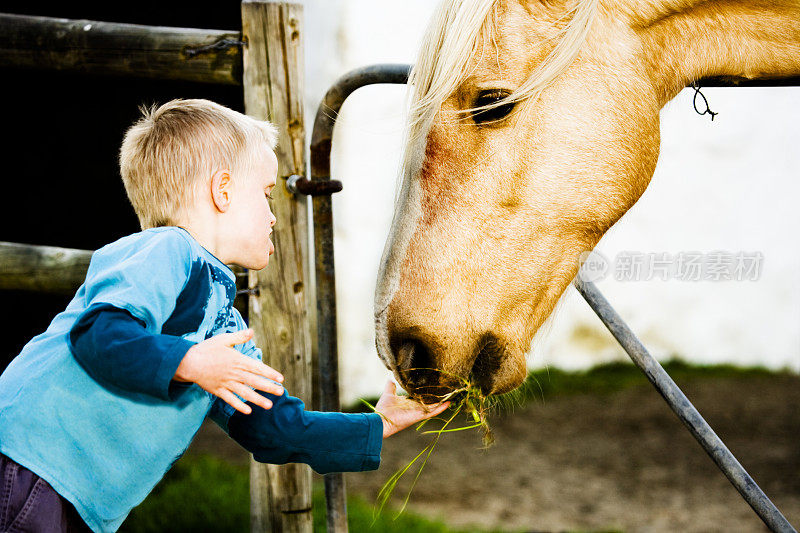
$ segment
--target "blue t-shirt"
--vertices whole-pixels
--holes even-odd
[[[379,416],[305,412],[303,403],[285,393],[279,397],[267,395],[276,404],[268,412],[253,405],[253,416],[235,415],[232,407],[195,385],[172,382],[176,368],[190,346],[216,334],[246,329],[243,318],[232,306],[235,295],[235,274],[180,227],[161,227],[127,236],[94,252],[85,281],[63,313],[58,314],[44,333],[33,338],[0,376],[0,452],[39,475],[72,504],[93,531],[116,531],[131,509],[140,503],[185,450],[208,414],[262,462],[307,462],[318,471],[374,469],[379,461],[382,425]],[[235,347],[247,356],[261,359],[261,353],[252,341]],[[130,337],[130,323],[141,332]],[[95,321],[98,316],[112,318]]]

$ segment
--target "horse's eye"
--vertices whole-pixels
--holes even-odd
[[[485,109],[479,109],[485,106],[494,104],[510,95],[510,92],[503,90],[488,90],[479,93],[473,105],[473,109],[479,110],[472,112],[472,117],[476,124],[484,124],[494,122],[501,120],[511,113],[515,105],[514,101]]]

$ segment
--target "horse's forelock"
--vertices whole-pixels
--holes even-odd
[[[418,173],[423,161],[426,138],[437,112],[445,101],[470,74],[470,68],[475,66],[474,58],[483,56],[488,46],[496,47],[497,9],[500,0],[444,0],[435,11],[426,31],[409,79],[409,114],[403,158],[403,172],[405,179]],[[465,111],[472,112],[513,102],[534,99],[546,88],[574,61],[587,36],[597,11],[598,0],[578,0],[563,16],[568,20],[561,28],[560,37],[556,45],[537,69],[508,97],[493,104]]]
[[[406,174],[419,169],[424,155],[424,143],[436,113],[444,102],[457,88],[466,76],[473,56],[487,32],[492,27],[497,0],[444,0],[436,9],[427,28],[409,79],[409,113],[403,162]]]

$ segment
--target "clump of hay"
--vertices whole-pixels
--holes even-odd
[[[424,468],[443,434],[460,431],[475,430],[480,432],[483,449],[489,448],[494,442],[494,436],[488,421],[488,416],[491,411],[502,405],[507,405],[514,396],[513,392],[500,396],[485,396],[480,388],[470,379],[447,374],[448,379],[459,385],[453,390],[436,398],[437,402],[451,401],[451,405],[449,410],[439,416],[422,421],[414,428],[422,435],[433,435],[433,439],[407,464],[392,475],[384,484],[378,492],[374,519],[380,515],[400,480],[416,466],[416,473],[397,516],[405,510],[411,494]],[[432,394],[418,396],[411,394],[410,398],[431,403]],[[374,411],[376,408],[362,398],[362,402]],[[436,369],[419,369],[427,371],[444,372]],[[438,423],[440,427],[432,429],[429,426]]]

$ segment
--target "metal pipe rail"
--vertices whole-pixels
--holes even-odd
[[[772,531],[787,533],[798,533],[752,479],[661,366],[648,352],[593,284],[576,278],[574,285],[636,364],[643,372],[669,405],[748,503]],[[318,325],[319,383],[320,408],[324,410],[340,410],[338,382],[338,349],[336,333],[336,308],[332,210],[330,196],[324,194],[313,198],[314,235],[316,268]],[[328,91],[318,109],[313,129],[311,145],[311,183],[330,181],[330,157],[333,128],[340,109],[346,98],[359,88],[373,84],[407,84],[411,64],[378,64],[354,70],[341,77]],[[328,532],[347,532],[346,507],[346,492],[342,474],[325,475]],[[768,80],[725,79],[717,78],[699,80],[702,87],[740,86],[800,86],[800,77]]]
[[[327,195],[313,196],[313,218],[316,276],[318,353],[319,371],[319,406],[321,410],[340,411],[338,367],[338,357],[332,208],[331,197]],[[376,65],[352,71],[340,78],[334,86],[327,92],[318,109],[313,130],[310,150],[311,162],[311,184],[330,181],[330,157],[333,128],[340,109],[346,98],[360,87],[380,83],[406,84],[410,69],[410,65]],[[328,532],[347,532],[346,495],[343,473],[324,475],[325,485]]]
[[[644,374],[691,433],[741,495],[763,521],[772,531],[784,533],[796,533],[796,531],[750,476],[659,363],[653,357],[599,291],[593,282],[581,280],[579,275],[572,283],[620,344],[635,364]]]

